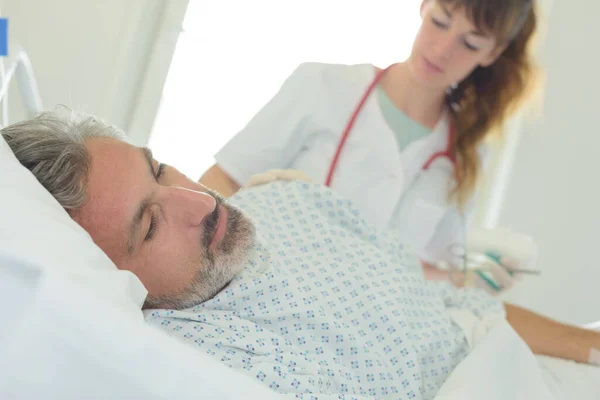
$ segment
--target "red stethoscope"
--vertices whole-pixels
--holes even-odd
[[[371,83],[364,93],[361,99],[355,108],[347,124],[341,137],[336,151],[331,163],[325,183],[327,187],[331,187],[331,182],[336,169],[341,152],[358,116],[363,108],[366,101],[376,86],[380,81],[384,74],[388,71],[390,67],[385,69],[379,70]],[[447,157],[456,167],[456,161],[451,149],[454,137],[454,128],[451,123],[449,126],[448,138],[446,148],[442,151],[437,152],[431,155],[422,167],[422,170],[427,170],[436,159],[440,157]]]

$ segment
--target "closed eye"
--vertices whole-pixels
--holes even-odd
[[[472,45],[467,41],[465,39],[464,44],[465,46],[468,50],[473,51],[478,51],[481,49],[477,47]]]
[[[163,173],[165,168],[165,164],[160,163],[158,167],[157,171],[155,175],[155,177],[157,180],[161,177]]]
[[[147,233],[146,234],[144,238],[144,241],[148,241],[152,240],[155,235],[157,227],[157,219],[154,213],[153,213],[150,218],[150,222]],[[158,183],[158,181],[163,174],[165,168],[165,164],[159,163],[158,167],[154,176],[155,176],[155,179]]]
[[[432,19],[431,19],[434,24],[435,25],[440,28],[443,29],[447,29],[448,27],[448,25],[432,17]]]
[[[150,224],[148,230],[144,239],[144,241],[151,241],[154,236],[156,232],[156,228],[157,224],[156,218],[153,214],[150,219]]]

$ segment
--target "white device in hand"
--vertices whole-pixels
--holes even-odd
[[[538,253],[538,247],[531,236],[505,228],[494,228],[492,229],[476,229],[470,232],[468,237],[467,248],[469,253],[495,254],[499,257],[513,260],[519,269],[523,269],[532,270],[536,268]]]

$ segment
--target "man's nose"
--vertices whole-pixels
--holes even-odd
[[[208,193],[179,187],[166,188],[165,205],[167,209],[168,217],[172,218],[185,225],[196,227],[201,225],[205,217],[211,214],[215,209],[217,205],[216,199]]]

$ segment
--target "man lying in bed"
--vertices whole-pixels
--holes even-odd
[[[277,182],[241,191],[228,201],[153,158],[149,150],[128,144],[119,129],[91,117],[77,117],[64,113],[50,113],[2,129],[2,134],[21,163],[28,168],[119,267],[134,272],[150,292],[145,305],[147,322],[156,324],[195,347],[252,376],[277,391],[287,393],[333,394],[382,398],[431,398],[470,350],[464,333],[450,316],[452,309],[468,310],[476,319],[504,313],[508,321],[534,352],[588,363],[592,348],[600,349],[600,334],[560,324],[514,306],[504,305],[482,291],[461,289],[424,280],[416,259],[389,232],[376,232],[348,203],[326,188],[303,182]]]

